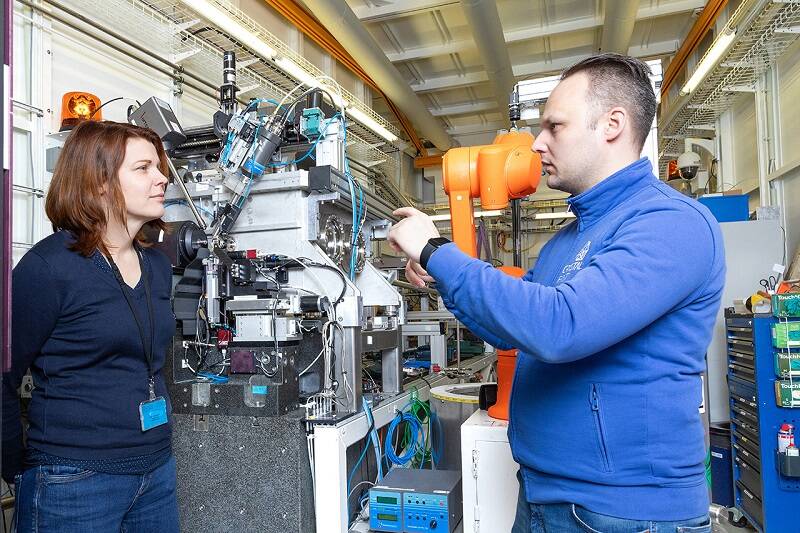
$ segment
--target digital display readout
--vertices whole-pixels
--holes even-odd
[[[395,505],[399,502],[397,502],[397,498],[391,497],[382,496],[378,496],[376,497],[376,501],[377,503],[386,504],[391,504]]]
[[[397,515],[379,513],[377,516],[378,521],[379,520],[392,521],[397,521]]]

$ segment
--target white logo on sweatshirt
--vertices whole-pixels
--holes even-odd
[[[576,272],[582,268],[584,259],[585,259],[589,251],[591,245],[591,241],[587,241],[585,244],[577,254],[573,262],[564,266],[555,284],[560,284]]]
[[[587,242],[579,252],[576,256],[575,259],[576,262],[582,262],[583,260],[586,256],[590,248],[591,242],[592,241],[587,241]]]

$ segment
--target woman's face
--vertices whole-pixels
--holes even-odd
[[[168,180],[158,169],[159,159],[155,146],[150,142],[141,138],[132,138],[127,141],[125,157],[119,172],[119,181],[125,202],[128,222],[139,222],[144,223],[160,218],[164,215],[164,193]]]

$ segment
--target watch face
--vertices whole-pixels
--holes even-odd
[[[429,243],[438,248],[439,247],[452,241],[449,240],[449,239],[441,237],[437,237],[439,238],[433,238],[428,241]]]

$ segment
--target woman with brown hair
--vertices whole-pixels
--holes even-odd
[[[163,228],[166,155],[159,137],[150,130],[113,122],[82,122],[71,132],[59,157],[46,200],[46,211],[55,233],[39,242],[22,258],[13,272],[12,370],[3,376],[3,479],[16,482],[18,531],[57,532],[178,532],[175,462],[171,450],[170,406],[161,369],[176,326],[170,303],[171,269],[166,256],[145,246],[141,231],[145,225]],[[20,406],[16,391],[29,367],[35,384],[28,412],[27,446],[23,448]]]

